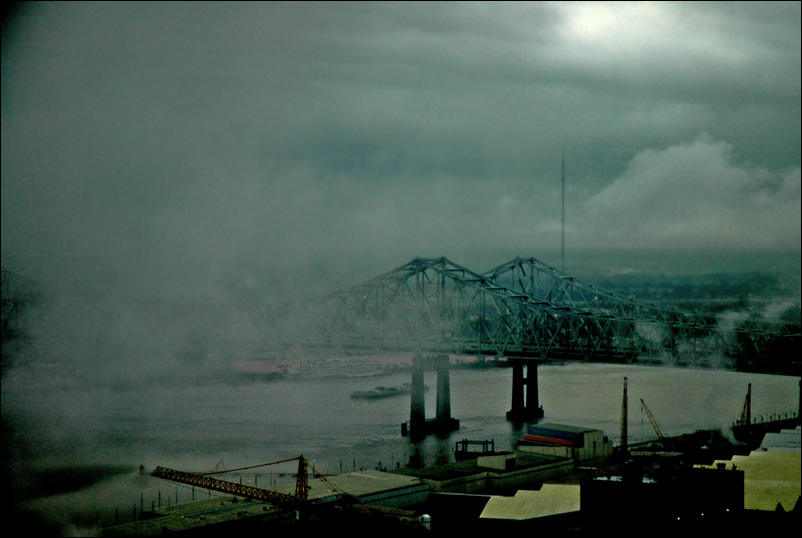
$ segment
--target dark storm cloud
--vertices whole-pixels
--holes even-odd
[[[573,245],[646,245],[799,248],[800,84],[799,3],[465,3],[412,4],[248,3],[36,3],[22,10],[3,46],[2,262],[65,284],[130,292],[202,296],[229,292],[229,285],[250,290],[311,266],[345,269],[354,253],[372,252],[376,263],[361,276],[372,276],[414,255],[458,255],[488,245],[533,255],[559,246],[561,149],[567,155],[569,235]]]

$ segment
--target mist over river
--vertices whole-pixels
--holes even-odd
[[[306,380],[283,379],[247,382],[212,382],[189,385],[152,384],[130,388],[82,385],[80,380],[57,368],[31,367],[12,370],[4,376],[2,398],[7,487],[20,508],[56,525],[81,518],[109,524],[114,517],[131,519],[133,510],[189,500],[203,493],[142,475],[158,465],[197,472],[245,467],[305,455],[320,473],[336,473],[368,468],[395,468],[416,461],[426,465],[453,461],[454,442],[463,439],[494,440],[496,450],[514,449],[524,427],[505,420],[510,407],[512,370],[508,368],[450,370],[452,416],[460,420],[460,429],[445,437],[430,436],[416,444],[399,432],[401,423],[409,420],[409,395],[377,400],[352,400],[350,392],[409,382],[410,373],[399,372],[378,377]],[[629,443],[656,438],[639,402],[644,400],[667,436],[720,427],[726,433],[740,414],[749,382],[752,386],[754,416],[797,412],[799,378],[711,369],[574,363],[540,365],[539,370],[540,403],[545,409],[544,421],[602,429],[615,444],[619,443],[624,376],[628,378]],[[242,481],[264,487],[292,480],[293,463],[241,472]],[[434,416],[436,376],[427,371],[426,416]]]
[[[276,329],[256,314],[261,312],[206,303],[200,306],[161,309],[162,302],[144,303],[71,293],[52,296],[26,318],[26,336],[18,340],[18,353],[4,346],[2,381],[3,505],[9,519],[59,534],[90,534],[95,527],[130,520],[143,509],[193,500],[193,489],[148,477],[156,465],[196,472],[239,468],[304,456],[323,474],[453,461],[456,440],[494,440],[496,450],[513,450],[525,427],[505,419],[511,405],[512,369],[451,369],[451,415],[460,421],[460,429],[443,438],[432,435],[417,443],[401,435],[401,424],[411,418],[409,394],[378,400],[351,400],[351,392],[412,381],[405,370],[377,377],[305,380],[281,378],[248,382],[230,375],[233,361],[265,357],[259,345]],[[544,421],[602,429],[616,445],[619,441],[624,376],[628,378],[630,443],[656,437],[639,403],[642,397],[667,436],[720,427],[725,434],[741,412],[748,385],[752,383],[754,417],[798,411],[799,377],[733,372],[722,359],[704,355],[693,367],[590,364],[576,362],[543,364],[539,368],[539,402],[545,410]],[[627,290],[645,300],[747,297],[752,310],[762,313],[798,311],[799,256],[729,257],[688,265],[691,257],[615,256],[600,252],[566,268],[568,273]],[[264,487],[292,483],[295,469],[291,462],[227,475],[229,479]],[[510,258],[506,253],[492,253],[460,262],[483,269]],[[435,414],[436,373],[426,372],[426,408],[429,419]],[[760,278],[759,267],[773,267],[773,279]],[[410,362],[408,356],[386,356],[386,363]],[[290,363],[303,359],[291,350],[281,349]],[[198,341],[211,343],[209,350],[195,345]],[[194,491],[195,498],[211,495],[205,491]],[[249,304],[262,305],[256,296]]]
[[[409,396],[355,402],[350,392],[411,381],[408,372],[367,379],[243,381],[231,377],[233,362],[285,354],[294,362],[311,346],[415,350],[426,328],[397,335],[412,316],[393,307],[356,321],[333,315],[327,300],[396,273],[399,290],[432,271],[393,273],[415,259],[443,259],[441,283],[464,270],[484,276],[516,259],[535,258],[555,270],[541,270],[547,302],[578,283],[594,283],[559,308],[580,306],[606,318],[611,312],[595,308],[597,289],[643,303],[715,314],[720,342],[734,343],[727,352],[693,330],[694,347],[672,339],[662,367],[568,363],[540,366],[540,399],[547,421],[600,428],[618,442],[624,376],[629,380],[629,436],[633,442],[654,434],[639,408],[642,397],[667,435],[729,426],[739,415],[750,382],[755,416],[798,410],[802,221],[801,5],[786,2],[523,2],[519,3],[163,2],[11,2],[3,9],[0,168],[2,455],[3,509],[7,528],[89,535],[91,522],[109,524],[160,503],[190,501],[192,490],[148,477],[156,465],[191,471],[242,467],[303,456],[328,473],[450,461],[457,439],[494,440],[497,450],[513,449],[524,428],[508,423],[512,371],[505,369],[451,371],[451,411],[461,430],[414,444],[400,433],[409,416]],[[781,321],[784,334],[765,354],[735,329]],[[292,480],[290,463],[239,475],[261,486]],[[428,373],[427,416],[435,415],[436,380]],[[648,327],[637,334],[655,345],[666,336]],[[626,324],[653,321],[650,314],[625,315]],[[792,377],[737,373],[727,370],[792,373]],[[358,332],[331,327],[330,321],[353,323]],[[372,336],[366,331],[380,318],[389,322]]]

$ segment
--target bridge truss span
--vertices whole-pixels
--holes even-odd
[[[484,273],[477,273],[444,257],[436,258],[416,258],[393,270],[355,286],[336,292],[317,305],[326,321],[320,334],[328,341],[375,349],[551,359],[571,359],[625,362],[637,360],[671,360],[680,355],[728,354],[735,346],[751,346],[758,350],[785,331],[782,324],[745,320],[726,326],[715,314],[682,310],[627,298],[560,272],[533,258],[517,258]]]

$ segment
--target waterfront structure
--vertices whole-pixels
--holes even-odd
[[[389,472],[363,471],[325,477],[309,477],[308,509],[283,507],[236,496],[164,508],[146,514],[150,520],[103,529],[104,536],[140,536],[184,531],[207,532],[222,530],[295,532],[305,529],[349,528],[355,531],[369,529],[382,533],[390,529],[425,530],[445,534],[493,529],[596,532],[624,522],[631,529],[658,524],[660,528],[740,530],[794,521],[800,507],[799,428],[766,439],[764,450],[707,465],[687,466],[679,455],[658,453],[649,458],[635,457],[617,465],[614,458],[601,458],[593,443],[608,443],[601,430],[556,424],[531,425],[523,436],[537,439],[521,441],[517,451],[489,454],[464,461],[420,469],[404,468]],[[276,490],[290,496],[294,485],[286,484]]]
[[[766,434],[760,448],[747,455],[734,455],[730,460],[716,460],[712,465],[698,466],[702,468],[739,470],[744,473],[744,508],[747,510],[772,512],[777,511],[788,512],[802,510],[800,502],[802,491],[802,454],[800,450],[800,439],[802,435],[802,429],[799,425],[796,429],[789,429],[776,433]]]
[[[613,453],[613,444],[602,430],[558,424],[538,424],[529,426],[527,432],[518,443],[518,450],[524,452],[545,455],[570,459],[578,465],[585,462],[594,461],[610,457]]]
[[[428,484],[431,493],[472,495],[495,491],[510,491],[534,482],[563,477],[572,473],[575,469],[574,461],[566,458],[517,451],[498,453],[464,461],[420,469],[408,468],[400,469],[393,472],[416,477]]]
[[[112,537],[135,537],[174,533],[192,534],[240,530],[262,531],[266,529],[291,531],[301,525],[314,525],[315,520],[325,522],[339,516],[334,506],[346,507],[358,513],[378,514],[415,525],[426,525],[425,515],[398,508],[404,506],[419,505],[428,501],[429,485],[416,477],[370,470],[327,477],[310,476],[307,499],[302,503],[290,505],[280,502],[270,502],[246,496],[229,496],[171,506],[163,506],[145,514],[140,521],[105,528],[101,535]],[[295,485],[276,486],[274,493],[278,498],[293,496]]]
[[[621,473],[586,478],[580,481],[581,494],[580,505],[582,531],[601,532],[614,526],[625,524],[622,528],[631,531],[651,525],[662,530],[669,528],[701,529],[714,528],[731,531],[744,521],[744,473],[739,470],[679,468],[661,478],[645,475],[641,462],[633,461],[624,466]]]

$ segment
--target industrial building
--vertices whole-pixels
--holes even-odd
[[[301,480],[302,458],[295,493],[291,484],[266,494],[279,496],[277,502],[239,495],[154,510],[146,520],[105,529],[104,536],[138,536],[174,532],[192,534],[223,531],[236,526],[237,532],[259,529],[297,531],[299,523],[306,528],[325,530],[346,525],[352,530],[369,530],[386,534],[398,529],[404,535],[425,532],[448,534],[492,529],[601,532],[615,526],[634,530],[657,524],[679,529],[741,530],[765,525],[798,522],[800,511],[800,428],[766,436],[762,447],[747,456],[734,456],[729,460],[717,460],[711,465],[689,465],[679,453],[634,453],[612,465],[612,446],[603,431],[560,424],[544,424],[529,426],[516,451],[497,453],[493,451],[462,461],[423,469],[403,468],[388,472],[362,471],[327,477],[313,476]],[[298,502],[299,490],[304,494],[303,502]]]
[[[740,520],[743,512],[744,500],[743,472],[739,470],[676,468],[655,477],[644,473],[641,461],[633,461],[624,466],[622,474],[587,478],[581,481],[581,529],[589,531],[601,531],[613,525],[626,525],[636,529],[645,524],[675,526],[685,528],[705,524],[726,526]]]
[[[800,503],[802,472],[802,453],[800,449],[802,434],[802,429],[798,426],[793,430],[789,429],[766,434],[760,447],[747,455],[735,455],[729,460],[717,460],[707,468],[738,470],[744,474],[744,510],[774,512],[799,512],[802,508]]]
[[[567,477],[574,476],[580,468],[598,463],[612,455],[612,444],[601,430],[558,424],[530,425],[514,452],[477,457],[473,460],[429,469],[402,471],[418,476],[430,485],[430,499],[427,510],[432,518],[432,530],[439,530],[444,528],[472,530],[511,527],[547,529],[578,528],[580,507],[580,483],[558,483]]]
[[[394,472],[416,477],[427,484],[431,493],[465,494],[484,494],[491,492],[513,491],[524,485],[567,475],[574,471],[575,466],[573,460],[547,455],[532,454],[523,452],[508,452],[485,456],[481,456],[471,460],[422,469],[399,469]]]
[[[798,524],[800,515],[800,471],[802,464],[800,457],[800,430],[796,429],[766,435],[760,448],[747,455],[734,455],[729,460],[715,460],[711,465],[681,465],[681,457],[670,455],[648,473],[644,471],[645,465],[654,463],[640,457],[631,460],[621,475],[584,480],[581,484],[581,524],[583,530],[602,529],[622,520],[636,526],[642,523],[660,523],[674,527],[728,531],[758,530],[767,525]]]
[[[528,426],[528,431],[518,443],[518,451],[570,459],[577,464],[589,462],[610,457],[613,452],[613,446],[602,430],[558,424],[538,424]]]
[[[479,517],[483,520],[510,521],[536,520],[540,523],[554,524],[558,521],[562,522],[575,521],[581,507],[580,486],[576,484],[556,484],[546,483],[538,490],[518,490],[513,497],[499,496],[490,497]]]

